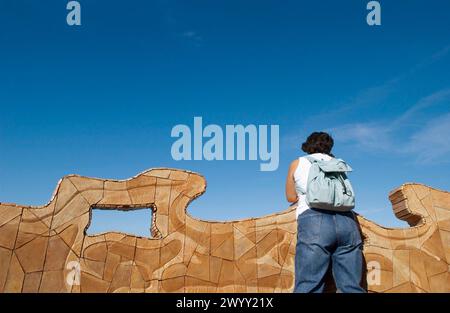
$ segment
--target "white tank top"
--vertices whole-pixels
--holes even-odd
[[[307,182],[310,168],[311,164],[304,156],[299,158],[298,165],[294,173],[294,178],[296,189],[297,190],[301,189],[306,190],[307,186]],[[302,213],[309,208],[305,200],[306,196],[297,192],[298,196],[298,201],[296,211],[296,217]],[[308,155],[314,158],[327,161],[333,158],[328,155],[321,153],[316,153]]]

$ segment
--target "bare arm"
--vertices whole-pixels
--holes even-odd
[[[293,203],[297,201],[298,199],[297,193],[295,188],[294,173],[298,165],[298,159],[295,159],[290,165],[286,181],[286,198],[288,202]]]

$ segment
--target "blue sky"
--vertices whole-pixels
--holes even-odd
[[[196,217],[210,220],[224,220],[260,216],[283,210],[288,206],[284,198],[284,181],[289,163],[301,154],[299,147],[307,135],[313,130],[328,130],[336,139],[334,154],[347,160],[355,170],[350,176],[357,194],[357,211],[384,226],[406,226],[395,218],[387,197],[389,191],[405,182],[419,182],[449,191],[450,112],[450,2],[446,0],[380,1],[382,8],[382,26],[370,27],[366,24],[366,1],[116,1],[82,0],[82,26],[70,27],[66,24],[66,1],[0,0],[0,201],[39,205],[47,202],[60,177],[73,173],[89,176],[125,179],[148,168],[165,166],[188,169],[202,173],[208,181],[207,193],[189,205],[189,212]],[[280,166],[276,172],[259,172],[259,161],[173,161],[169,150],[174,140],[170,135],[172,127],[178,124],[193,125],[193,116],[202,116],[204,124],[280,124]],[[107,216],[100,228],[113,228],[113,217]],[[143,232],[137,216],[128,221],[136,224],[136,233]]]

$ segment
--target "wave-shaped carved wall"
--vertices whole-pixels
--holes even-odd
[[[297,227],[294,206],[283,211],[262,217],[223,222],[203,221],[190,216],[186,210],[190,202],[206,190],[206,182],[203,176],[189,171],[162,168],[149,170],[125,181],[91,178],[72,175],[64,177],[59,183],[50,202],[41,208],[11,204],[0,204],[0,292],[292,292],[294,280],[294,261]],[[367,269],[363,284],[371,292],[450,292],[450,193],[418,184],[405,184],[389,194],[396,217],[408,222],[411,227],[394,229],[382,227],[358,215],[364,242],[365,265]],[[86,235],[93,207],[129,209],[140,207],[151,207],[153,211],[151,230],[152,238],[142,238],[114,232],[91,236]],[[331,282],[327,290],[334,290]]]

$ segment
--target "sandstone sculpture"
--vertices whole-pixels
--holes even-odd
[[[189,215],[185,210],[190,202],[206,190],[206,182],[203,176],[189,171],[162,168],[149,170],[125,181],[92,178],[70,175],[60,181],[50,202],[42,207],[21,206],[13,204],[0,204],[0,292],[292,292],[294,279],[294,259],[296,240],[296,228],[295,207],[263,217],[223,222],[202,221]],[[389,194],[396,216],[408,222],[411,227],[402,229],[384,228],[358,215],[364,241],[364,252],[367,271],[364,283],[371,292],[450,292],[450,193],[418,184],[405,184]],[[151,207],[153,211],[151,230],[152,238],[143,238],[120,233],[106,233],[89,237],[85,232],[90,222],[92,207],[128,210],[135,208]]]

